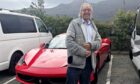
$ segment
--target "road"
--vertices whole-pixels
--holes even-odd
[[[102,69],[99,74],[98,83],[99,84],[140,84],[140,80],[134,67],[134,66],[130,60],[128,55],[113,55],[112,62],[113,63],[109,62],[111,63],[106,63]],[[15,76],[10,76],[8,73],[8,71],[1,71],[0,74],[0,84],[20,84],[20,83],[16,81]],[[109,73],[110,71],[110,75]]]

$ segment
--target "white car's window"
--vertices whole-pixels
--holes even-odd
[[[47,32],[46,26],[44,24],[40,19],[36,19],[37,25],[39,29],[39,32]]]
[[[136,25],[137,35],[140,35],[140,12],[137,17]]]
[[[30,33],[37,32],[37,30],[36,30],[34,22],[32,18],[28,17],[14,15],[4,14],[0,14],[0,19],[2,27],[3,33],[7,34],[8,33]]]

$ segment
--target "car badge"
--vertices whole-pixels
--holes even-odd
[[[49,51],[52,53],[55,51],[52,49]]]

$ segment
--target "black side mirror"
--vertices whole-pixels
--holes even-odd
[[[130,24],[128,28],[128,35],[130,35],[131,36],[133,31],[135,27],[134,24]]]
[[[49,46],[48,42],[45,47],[48,48]]]

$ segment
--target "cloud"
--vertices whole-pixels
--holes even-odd
[[[31,2],[33,2],[37,3],[37,0],[0,0],[0,8],[9,9],[19,9],[26,8],[30,6]],[[72,2],[73,1],[75,0],[44,0],[45,4],[44,3],[45,8],[51,8],[59,5],[60,4],[67,4]],[[96,3],[104,0],[89,0],[87,1]]]
[[[58,0],[60,1],[56,0],[44,0],[45,2],[44,6],[45,4],[45,8],[50,8],[60,5],[61,4],[65,4],[70,3],[74,0]]]
[[[68,3],[69,3],[73,1],[74,0],[43,0],[47,3],[51,3],[58,4],[65,3],[63,4]]]
[[[97,3],[102,1],[106,1],[104,0],[85,0],[88,2],[93,3]]]
[[[0,0],[0,8],[9,9],[19,9],[29,7],[31,2],[30,0]]]

